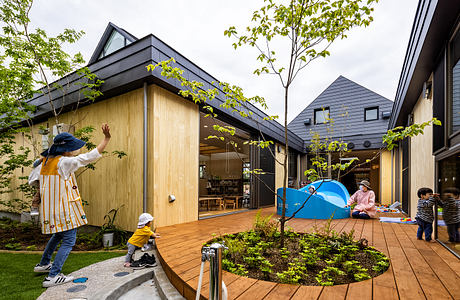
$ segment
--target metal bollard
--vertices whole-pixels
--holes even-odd
[[[226,247],[218,243],[214,243],[207,247],[202,247],[202,260],[210,260],[210,270],[209,293],[209,300],[222,300],[222,249]]]

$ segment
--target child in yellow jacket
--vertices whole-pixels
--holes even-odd
[[[125,261],[124,266],[129,267],[131,266],[132,256],[136,249],[140,249],[143,245],[147,243],[150,238],[159,238],[160,234],[153,232],[150,228],[152,220],[153,222],[153,217],[148,213],[144,213],[139,216],[138,228],[127,242],[128,249],[128,253],[125,257]]]

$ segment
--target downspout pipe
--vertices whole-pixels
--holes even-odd
[[[143,134],[143,213],[147,212],[147,196],[148,188],[147,190],[148,185],[147,181],[148,177],[148,121],[147,98],[147,82],[144,82],[143,89],[144,90],[143,97]]]

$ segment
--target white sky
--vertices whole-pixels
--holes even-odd
[[[223,35],[224,30],[233,25],[241,29],[248,25],[252,12],[261,6],[262,0],[235,0],[229,1],[207,0],[170,0],[166,1],[144,0],[121,1],[117,0],[35,0],[31,15],[33,24],[53,35],[62,32],[64,28],[71,28],[87,32],[82,39],[67,49],[70,53],[80,51],[88,62],[109,21],[140,38],[152,33],[216,78],[242,87],[248,96],[260,95],[266,99],[269,107],[268,114],[280,115],[280,122],[283,122],[284,109],[283,90],[277,78],[269,75],[256,76],[251,73],[258,65],[256,61],[257,52],[250,48],[241,48],[235,51],[231,45],[233,40]],[[312,62],[296,79],[290,91],[288,121],[290,121],[312,101],[340,75],[341,75],[393,101],[397,86],[417,5],[418,0],[381,0],[375,5],[374,20],[368,28],[354,28],[348,35],[348,39],[336,41],[330,49],[331,56]]]

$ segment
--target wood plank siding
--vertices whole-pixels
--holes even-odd
[[[123,229],[132,231],[136,229],[137,220],[143,209],[143,89],[138,89],[115,97],[80,108],[77,112],[68,112],[59,116],[59,123],[75,124],[75,130],[91,125],[96,128],[92,140],[97,144],[102,139],[101,124],[106,122],[110,125],[112,138],[106,149],[109,154],[114,150],[124,150],[129,155],[121,160],[114,157],[103,158],[97,162],[96,169],[83,172],[77,171],[79,188],[83,199],[90,204],[84,207],[90,225],[101,226],[104,222],[104,216],[110,209],[122,206],[117,217],[117,222]],[[198,106],[166,90],[152,84],[148,88],[148,100],[149,134],[148,139],[149,163],[148,202],[147,209],[155,218],[155,226],[162,226],[198,220],[198,195],[199,115]],[[40,141],[41,137],[38,133],[39,126],[51,127],[56,123],[53,117],[46,122],[36,124],[32,131],[35,138]],[[17,135],[17,148],[25,143],[22,135]],[[17,170],[18,175],[28,176],[30,169]],[[168,203],[168,197],[171,193],[176,196],[176,202]],[[4,197],[22,196],[15,193],[4,195]],[[13,182],[13,186],[17,186],[18,182]]]

